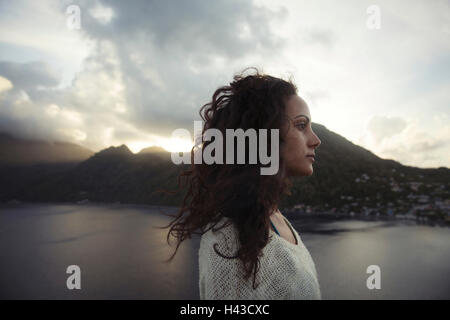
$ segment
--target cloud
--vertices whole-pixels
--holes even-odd
[[[110,7],[106,7],[99,3],[98,3],[88,11],[93,18],[97,19],[98,22],[102,24],[106,24],[110,22],[111,20],[115,15],[114,11]]]
[[[67,100],[55,87],[59,84],[60,76],[49,64],[41,61],[26,63],[20,63],[0,61],[0,83],[9,83],[8,90],[3,90],[0,100],[1,105],[0,112],[0,130],[8,132],[19,137],[75,141],[78,142],[84,140],[85,136],[82,128],[84,124],[83,115],[72,106],[60,106],[54,102],[58,100]]]
[[[116,143],[131,142],[136,139],[153,144],[164,137],[169,137],[175,128],[191,128],[193,122],[198,116],[198,109],[211,98],[214,87],[225,84],[219,78],[231,80],[231,76],[219,75],[225,69],[236,72],[248,66],[241,61],[251,56],[263,56],[283,49],[284,39],[273,34],[269,23],[275,19],[282,20],[288,14],[284,9],[272,10],[244,1],[218,1],[211,5],[205,5],[203,1],[178,2],[172,1],[157,2],[137,1],[130,5],[120,1],[77,1],[81,14],[81,28],[78,34],[91,42],[91,52],[84,60],[71,85],[65,88],[55,88],[61,80],[61,74],[42,60],[25,63],[0,62],[0,74],[9,79],[14,86],[13,92],[3,98],[2,120],[0,127],[24,135],[60,138],[61,133],[73,140],[84,139],[85,145],[95,150]],[[57,23],[62,25],[66,17],[66,6],[75,4],[67,2],[48,6],[46,10],[38,9],[46,17],[58,16]],[[21,12],[27,8],[22,2],[12,11],[23,17],[28,17],[32,14]],[[51,28],[51,23],[44,22],[44,30]],[[19,24],[14,24],[23,30],[33,30]]]
[[[448,148],[439,137],[447,135],[445,122],[430,120],[415,124],[412,119],[430,115],[448,115],[448,94],[449,78],[445,76],[450,48],[448,37],[448,1],[381,1],[377,4],[381,10],[381,30],[368,30],[366,24],[368,3],[350,0],[344,4],[327,1],[220,0],[206,4],[202,0],[182,1],[151,1],[137,0],[130,3],[118,0],[104,1],[71,0],[39,2],[18,1],[3,5],[0,14],[0,39],[3,48],[14,43],[14,52],[32,50],[35,61],[13,59],[11,54],[0,66],[0,74],[13,86],[0,94],[0,127],[38,137],[59,138],[63,135],[93,150],[123,143],[162,144],[175,128],[191,128],[201,106],[210,100],[214,90],[232,80],[233,74],[249,66],[256,66],[270,74],[287,77],[293,75],[301,93],[309,97],[313,120],[352,140],[364,133],[364,147],[409,163],[420,166],[423,159],[407,153],[421,154],[422,150],[427,150],[427,157],[446,158],[439,163],[450,163],[443,153]],[[81,12],[81,30],[68,30],[66,9],[69,5],[79,5]]]
[[[90,49],[89,43],[82,32],[73,31],[67,27],[67,20],[66,7],[75,1],[58,1],[54,0],[34,1],[18,0],[13,2],[0,2],[0,41],[2,48],[0,55],[0,60],[6,60],[18,62],[27,62],[31,60],[43,60],[64,71],[63,77],[65,85],[70,84],[70,79],[79,68],[81,62],[87,55]]]
[[[399,117],[374,116],[370,120],[367,127],[368,132],[374,139],[376,144],[381,143],[383,139],[389,138],[395,135],[401,133],[405,129],[407,124],[405,120]]]
[[[306,31],[306,40],[310,42],[315,44],[316,43],[321,45],[328,49],[332,48],[335,44],[337,40],[337,36],[336,35],[333,31],[327,29],[317,28],[318,27],[310,29],[307,33]]]
[[[417,120],[416,118],[404,119],[399,117],[375,116],[369,121],[365,135],[359,141],[363,146],[374,152],[380,157],[390,159],[394,159],[406,165],[411,165],[416,166],[419,162],[421,167],[434,167],[447,166],[450,159],[450,127],[447,115],[443,113],[429,120],[434,126],[436,130],[426,130],[422,124],[425,120]]]
[[[172,1],[157,2],[137,1],[131,6],[121,1],[110,1],[102,5],[114,12],[114,16],[107,25],[89,17],[83,20],[83,30],[87,36],[97,41],[97,50],[89,59],[97,65],[103,75],[121,74],[112,81],[120,81],[124,88],[122,105],[127,109],[125,116],[128,121],[141,130],[169,136],[173,130],[180,127],[191,127],[194,119],[198,118],[198,110],[212,95],[213,82],[219,84],[216,77],[224,69],[238,71],[244,67],[239,60],[256,53],[262,55],[271,54],[282,49],[284,40],[272,33],[269,23],[274,19],[282,19],[286,14],[284,10],[271,11],[263,7],[258,7],[247,1],[217,1],[212,5],[205,5],[203,1],[178,2]],[[83,10],[91,10],[91,2],[84,2],[80,5]],[[246,32],[245,37],[238,37],[245,28]],[[110,57],[118,63],[108,63]]]
[[[60,75],[47,63],[38,61],[27,63],[17,63],[4,61],[0,61],[0,75],[10,80],[15,86],[26,90],[35,89],[40,86],[45,87],[52,87],[58,85],[60,80]]]
[[[280,50],[283,44],[283,40],[273,34],[269,24],[271,20],[285,18],[287,12],[282,9],[274,11],[255,5],[251,2],[238,0],[228,1],[215,1],[213,5],[207,5],[201,0],[195,0],[187,2],[174,1],[150,2],[143,0],[137,0],[131,5],[118,0],[101,3],[104,11],[114,12],[114,16],[109,23],[105,24],[86,16],[83,20],[84,29],[88,35],[96,39],[121,40],[129,44],[136,42],[140,43],[144,41],[152,43],[154,47],[163,52],[171,55],[176,52],[184,57],[195,56],[199,53],[205,53],[205,58],[217,55],[235,59],[257,50],[270,51]],[[79,1],[82,11],[91,11],[97,8],[99,4],[91,1]],[[241,38],[237,36],[246,28],[248,36]]]
[[[6,91],[7,91],[13,88],[13,83],[12,85],[11,81],[4,77],[0,76],[0,93]]]

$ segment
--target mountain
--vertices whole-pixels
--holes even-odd
[[[29,165],[47,163],[78,162],[88,159],[93,153],[91,150],[72,143],[56,141],[45,141],[17,138],[4,132],[0,133],[0,165]]]
[[[186,169],[186,166],[177,166],[171,163],[169,152],[155,152],[158,149],[150,149],[154,152],[142,152],[134,155],[126,145],[116,147],[112,146],[93,154],[90,158],[75,165],[59,171],[53,174],[42,170],[42,166],[35,170],[42,173],[34,178],[32,183],[17,185],[13,189],[0,187],[0,201],[7,201],[13,199],[32,202],[56,202],[77,201],[85,199],[101,202],[141,203],[164,204],[168,203],[167,195],[152,192],[161,187],[175,189],[178,174],[182,168]],[[10,181],[30,181],[26,178],[26,174],[18,168],[6,171],[0,165],[0,178]],[[170,204],[176,204],[173,200]]]
[[[0,180],[8,182],[0,184],[0,202],[6,202],[13,199],[32,202],[72,202],[86,200],[97,202],[113,202],[164,205],[180,205],[185,190],[173,195],[155,192],[159,189],[176,190],[178,183],[178,174],[183,170],[190,169],[189,165],[175,166],[171,160],[170,153],[161,148],[153,147],[143,149],[134,155],[125,144],[117,147],[110,147],[91,155],[88,159],[69,166],[53,165],[37,167],[32,171],[23,171],[20,166],[13,170],[0,166]],[[410,202],[411,194],[428,194],[443,199],[449,199],[450,168],[427,169],[405,166],[393,160],[380,158],[371,152],[328,130],[325,126],[313,122],[313,128],[322,141],[321,145],[316,151],[316,161],[314,165],[314,174],[309,177],[295,178],[291,191],[291,196],[284,198],[280,207],[291,207],[300,203],[317,206],[340,207],[357,201],[358,205],[373,206],[380,203],[388,203],[392,201]]]
[[[293,196],[286,200],[285,204],[290,205],[297,203],[309,203],[316,206],[327,202],[330,206],[340,206],[343,202],[341,198],[345,196],[353,199],[359,199],[359,203],[371,205],[377,202],[388,202],[409,195],[411,190],[407,188],[393,192],[396,186],[420,181],[423,185],[434,184],[444,186],[447,193],[450,179],[450,169],[446,168],[426,169],[403,165],[396,161],[389,159],[382,159],[371,152],[355,144],[341,136],[329,130],[325,126],[313,123],[313,129],[322,142],[316,153],[317,160],[314,164],[314,174],[309,177],[296,178],[293,188]]]
[[[93,153],[92,151],[76,144],[58,141],[43,141],[39,140],[18,138],[4,132],[0,132],[0,201],[16,195],[20,198],[24,194],[19,190],[25,190],[39,184],[43,181],[47,181],[55,176],[62,174],[72,169],[79,163],[89,158]]]
[[[147,153],[160,153],[165,154],[169,153],[163,148],[158,146],[153,146],[145,148],[144,148],[139,152],[140,154]]]

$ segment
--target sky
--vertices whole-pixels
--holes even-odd
[[[18,137],[68,141],[84,146],[96,152],[109,146],[125,144],[134,152],[153,145],[162,146],[169,151],[186,150],[192,145],[189,141],[171,140],[174,129],[185,128],[192,132],[200,107],[209,102],[215,89],[231,82],[234,75],[251,66],[271,75],[292,80],[309,106],[313,122],[321,124],[382,158],[395,160],[405,165],[427,168],[450,166],[450,1],[401,0],[393,1],[334,1],[198,0],[174,1],[122,0],[56,1],[0,1],[0,129]]]

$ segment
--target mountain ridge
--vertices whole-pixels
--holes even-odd
[[[158,147],[145,148],[135,154],[124,144],[117,146],[111,146],[92,154],[89,158],[69,165],[50,163],[25,168],[19,165],[13,169],[0,165],[0,177],[4,182],[0,188],[0,202],[6,202],[13,199],[31,202],[72,202],[84,200],[103,202],[113,202],[164,205],[180,205],[184,195],[183,191],[173,196],[156,192],[158,189],[177,190],[178,175],[181,171],[189,169],[189,165],[176,165],[171,162],[170,152]],[[288,207],[300,203],[318,204],[326,203],[332,206],[339,206],[344,202],[342,198],[362,199],[361,203],[386,202],[392,201],[399,197],[406,198],[411,190],[399,186],[419,181],[440,188],[437,192],[439,197],[445,196],[449,193],[450,169],[444,167],[438,168],[418,168],[404,165],[391,159],[382,159],[371,152],[318,124],[313,123],[313,129],[323,142],[316,152],[316,161],[314,165],[314,174],[309,177],[296,177],[291,191],[291,196],[284,199],[282,205]],[[393,188],[406,190],[393,192]]]

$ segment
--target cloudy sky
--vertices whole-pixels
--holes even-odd
[[[234,74],[249,66],[255,66],[266,73],[287,79],[292,78],[310,107],[312,120],[385,158],[394,159],[406,165],[425,167],[450,166],[450,1],[336,1],[196,0],[174,1],[122,0],[108,1],[12,1],[0,0],[0,130],[19,136],[70,141],[97,151],[111,145],[127,144],[134,153],[150,145],[161,145],[172,151],[186,146],[180,141],[170,141],[172,130],[185,128],[193,132],[193,121],[199,119],[198,109],[209,101],[215,89],[230,82]]]

